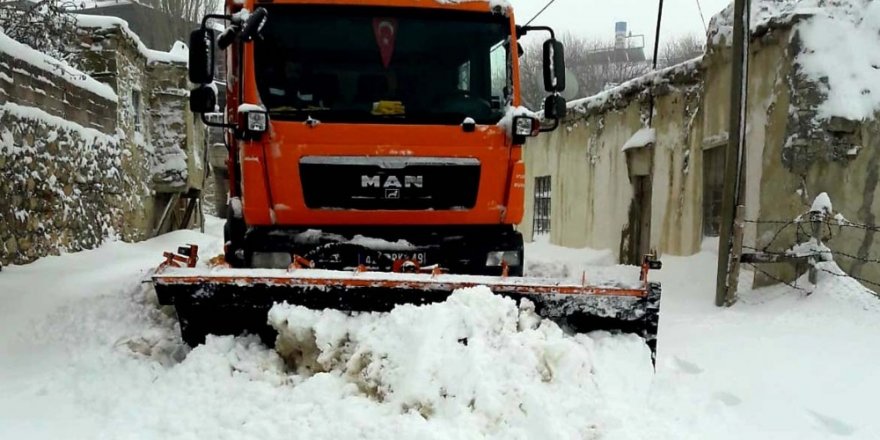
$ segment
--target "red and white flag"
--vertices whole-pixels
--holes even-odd
[[[374,18],[373,23],[374,31],[377,43],[379,47],[384,67],[387,68],[390,64],[392,57],[394,51],[397,31],[397,20],[393,18]]]

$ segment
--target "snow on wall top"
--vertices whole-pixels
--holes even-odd
[[[118,97],[110,86],[100,82],[65,62],[49,56],[15,40],[0,32],[0,51],[46,72],[54,76],[60,77],[77,87],[88,91],[113,102],[118,102]]]
[[[670,77],[687,74],[689,72],[695,71],[700,65],[702,61],[702,55],[688,61],[663,69],[658,70],[625,82],[617,86],[592,96],[571,101],[567,103],[567,107],[576,111],[585,112],[591,109],[602,108],[609,102],[622,97],[633,90],[638,90],[668,82]]]
[[[798,32],[803,48],[793,61],[800,67],[800,72],[819,85],[826,99],[818,105],[817,114],[818,119],[826,119],[836,116],[854,120],[870,118],[880,110],[880,68],[880,53],[877,49],[877,36],[880,31],[880,3],[870,0],[752,0],[750,27],[752,32],[772,24],[789,24]],[[733,21],[733,5],[713,17],[708,33],[711,44],[730,44],[732,39]]]
[[[139,52],[150,62],[181,63],[188,63],[188,51],[183,49],[187,46],[180,42],[176,42],[170,52],[166,52],[150,49],[142,42],[137,34],[130,29],[127,21],[117,17],[76,14],[77,25],[81,28],[86,28],[109,29],[118,27],[130,38],[134,41]]]
[[[98,142],[109,143],[113,143],[116,138],[89,127],[85,127],[79,124],[48,113],[39,108],[21,105],[11,102],[0,104],[0,114],[4,113],[8,113],[22,119],[27,119],[38,120],[55,127],[65,130],[78,132],[80,136],[90,144],[94,144]],[[4,153],[6,149],[13,149],[11,137],[0,136],[0,153]],[[4,130],[4,134],[9,132]]]

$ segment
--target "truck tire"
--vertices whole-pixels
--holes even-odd
[[[235,268],[242,268],[247,267],[244,255],[244,245],[245,225],[243,219],[237,218],[233,215],[227,217],[224,227],[224,235],[225,251],[224,258],[226,262]],[[230,208],[227,212],[231,212]]]
[[[227,218],[229,209],[227,197],[228,191],[228,181],[224,173],[214,170],[213,174],[214,184],[213,202],[216,215],[220,218]]]
[[[224,306],[183,303],[175,305],[180,325],[182,341],[192,348],[205,343],[207,335],[226,336],[241,336],[247,334],[258,335],[263,343],[270,347],[274,346],[277,333],[267,322],[268,309],[264,308],[232,305]]]

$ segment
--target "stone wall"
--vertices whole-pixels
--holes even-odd
[[[199,192],[203,177],[203,126],[192,118],[187,105],[186,61],[147,49],[122,25],[81,29],[81,41],[73,45],[72,65],[47,57],[0,34],[0,86],[0,264],[23,264],[47,255],[92,248],[110,237],[136,242],[154,235],[160,215],[173,193]],[[177,158],[175,166],[162,168],[169,158]],[[182,211],[182,206],[177,205],[170,212]]]
[[[145,47],[123,21],[105,17],[95,20],[87,20],[80,17],[82,49],[74,55],[75,63],[113,86],[119,95],[118,117],[120,133],[131,147],[129,163],[145,176],[151,196],[145,199],[141,215],[130,222],[132,227],[150,234],[166,232],[174,228],[171,224],[179,219],[185,208],[185,199],[170,211],[173,218],[162,230],[157,229],[166,204],[171,202],[174,194],[194,194],[202,189],[204,177],[204,125],[189,111],[186,56],[154,51]]]
[[[728,138],[729,99],[731,75],[730,47],[711,43],[703,58],[630,82],[602,94],[570,104],[571,111],[558,131],[531,141],[525,148],[527,175],[526,215],[519,229],[531,240],[535,176],[551,176],[552,188],[550,241],[564,246],[612,249],[624,263],[634,247],[672,255],[689,255],[699,251],[704,237],[704,205],[713,195],[703,193],[708,182],[717,178],[721,168],[703,168],[712,155],[717,158]],[[852,222],[875,225],[880,214],[880,118],[853,121],[839,118],[818,119],[815,114],[825,88],[803,76],[795,57],[802,49],[796,25],[803,15],[763,26],[753,33],[749,64],[744,202],[748,221],[745,231],[745,246],[782,252],[798,240],[794,226],[782,231],[777,221],[790,221],[807,210],[814,196],[827,191],[834,203],[834,208]],[[833,250],[866,259],[877,259],[880,248],[874,232],[845,227],[828,243]],[[655,98],[652,126],[657,133],[654,144],[625,152],[621,148],[638,130],[648,126],[651,95]],[[860,263],[857,259],[839,256],[840,267],[855,275],[880,281],[880,265]],[[793,279],[799,269],[784,264],[761,267],[775,278]],[[645,206],[650,205],[650,233],[640,236],[635,217]],[[649,174],[650,197],[638,199],[636,188],[640,175]],[[754,281],[764,285],[773,279],[759,274]]]
[[[0,54],[0,76],[4,85],[0,90],[0,220],[0,264],[24,263],[41,256],[94,247],[108,236],[137,237],[125,233],[125,216],[139,205],[136,188],[141,184],[137,176],[125,173],[122,164],[124,151],[116,136],[116,104],[109,93],[98,94],[69,82],[66,75],[85,75],[59,62],[56,75],[46,69],[41,54],[6,41]]]

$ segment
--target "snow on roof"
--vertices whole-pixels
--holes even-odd
[[[638,130],[622,147],[621,151],[626,151],[630,149],[642,148],[656,142],[656,138],[655,129],[646,127]]]
[[[870,0],[838,0],[831,2],[824,0],[752,0],[750,27],[752,32],[774,25],[786,24],[795,28],[801,40],[802,49],[794,59],[801,72],[818,85],[825,98],[817,107],[817,118],[828,119],[835,116],[855,120],[870,118],[880,110],[880,71],[874,66],[880,66],[880,51],[876,51],[877,35],[880,30],[880,3]],[[712,44],[732,44],[733,5],[713,17],[707,34]]]
[[[109,85],[99,82],[87,74],[62,61],[49,56],[11,38],[0,31],[0,51],[46,72],[54,76],[59,76],[71,84],[114,102],[118,101],[117,95]]]
[[[176,42],[174,46],[170,52],[166,52],[150,49],[142,42],[137,34],[130,29],[127,21],[118,17],[77,14],[75,17],[77,21],[77,25],[82,28],[90,28],[107,29],[118,27],[130,38],[134,41],[139,52],[150,62],[181,63],[188,63],[188,52],[177,45],[182,42]],[[183,44],[183,48],[187,47]]]

